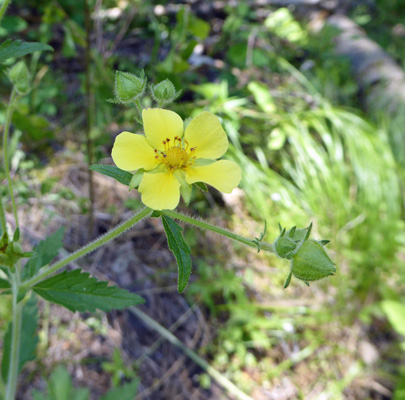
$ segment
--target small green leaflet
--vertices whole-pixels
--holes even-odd
[[[65,366],[58,366],[52,373],[47,382],[48,392],[42,393],[36,390],[32,391],[33,400],[90,400],[90,392],[88,388],[75,388],[72,383],[72,379]],[[101,400],[133,400],[135,397],[139,383],[139,379],[135,379],[135,380],[112,389],[106,394],[99,399]]]
[[[162,220],[163,224],[166,234],[169,248],[173,253],[176,259],[178,267],[178,289],[179,293],[183,292],[188,283],[191,272],[192,263],[191,262],[191,257],[190,255],[191,251],[188,245],[185,241],[181,233],[182,229],[175,221],[166,215],[162,215]]]
[[[60,228],[54,233],[50,235],[44,240],[40,241],[38,245],[34,249],[35,254],[27,263],[22,271],[22,279],[25,280],[29,279],[36,275],[40,269],[42,267],[50,263],[58,254],[59,250],[63,247],[63,243],[64,229]]]
[[[38,337],[36,333],[38,322],[38,315],[37,300],[35,295],[32,295],[25,305],[23,306],[22,315],[22,321],[20,343],[19,365],[18,370],[20,371],[24,364],[28,361],[35,359],[36,349],[38,342]],[[1,368],[1,372],[4,382],[7,382],[7,379],[9,368],[11,347],[12,323],[10,323],[4,338],[4,350]]]
[[[24,42],[20,40],[14,40],[8,39],[0,45],[0,62],[3,62],[10,58],[16,57],[20,57],[31,53],[37,51],[53,51],[52,47],[46,44],[37,42]]]
[[[121,309],[126,307],[143,303],[144,299],[139,296],[124,289],[119,288],[116,286],[108,286],[108,281],[99,281],[88,273],[82,272],[80,268],[70,271],[65,271],[59,274],[37,284],[32,288],[35,293],[49,301],[63,306],[73,312],[77,311],[82,312],[94,312],[97,308],[103,311],[109,311],[113,309]]]
[[[32,394],[34,400],[89,400],[90,394],[90,390],[87,388],[74,388],[72,382],[71,376],[67,370],[64,366],[59,366],[55,369],[54,369],[47,383],[48,389],[48,394],[44,394],[34,390]]]
[[[100,400],[117,400],[115,399],[124,400],[132,400],[134,399],[138,389],[139,381],[140,380],[136,379],[131,382],[125,384],[121,386],[111,389],[106,395],[102,396]]]
[[[92,170],[113,178],[125,185],[129,186],[133,176],[133,174],[129,172],[125,171],[122,170],[114,166],[108,165],[99,164],[95,164],[90,166],[91,171]]]

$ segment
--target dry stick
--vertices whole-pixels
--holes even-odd
[[[91,136],[92,120],[91,122],[92,115],[91,108],[90,63],[91,59],[90,58],[91,45],[90,40],[91,29],[90,12],[88,4],[88,0],[84,0],[84,11],[85,23],[86,37],[85,60],[85,96],[86,118],[86,141],[88,164],[89,166],[93,164],[93,145]],[[89,197],[90,201],[89,216],[89,224],[88,231],[90,240],[92,238],[94,231],[94,203],[95,201],[94,190],[93,171],[88,167],[89,189]]]
[[[135,307],[130,307],[128,310],[138,317],[161,335],[171,343],[179,348],[191,359],[231,394],[239,400],[255,400],[244,393],[222,374],[196,353],[184,344],[175,336],[165,328],[147,315]]]

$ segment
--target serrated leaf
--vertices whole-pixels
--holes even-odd
[[[165,231],[167,238],[169,248],[173,253],[176,259],[178,267],[178,290],[180,294],[183,291],[187,285],[191,272],[192,265],[190,253],[191,253],[190,247],[188,245],[185,241],[182,235],[182,228],[172,219],[166,215],[162,215],[162,220]]]
[[[38,343],[38,337],[36,334],[38,323],[38,313],[37,300],[35,295],[32,295],[23,308],[22,313],[22,321],[20,341],[20,349],[18,370],[20,371],[26,362],[35,359],[36,347]],[[4,338],[4,349],[1,369],[1,373],[4,381],[6,383],[9,369],[11,347],[12,329],[12,323],[10,323]]]
[[[132,400],[134,399],[138,389],[139,381],[140,380],[136,379],[131,382],[118,387],[111,390],[105,395],[100,398],[100,400],[117,400],[115,399],[124,400]]]
[[[125,185],[129,186],[133,176],[133,174],[129,172],[125,171],[122,170],[117,167],[109,165],[97,164],[95,164],[88,167],[92,170],[113,178]]]
[[[39,242],[38,246],[35,246],[34,251],[35,255],[29,260],[22,271],[22,279],[25,280],[29,279],[37,274],[40,268],[50,263],[58,254],[59,250],[63,247],[63,243],[64,229],[60,227],[57,231],[50,235],[45,239]]]
[[[119,288],[116,286],[108,286],[108,281],[99,281],[88,273],[80,271],[81,269],[77,269],[70,271],[65,271],[59,274],[37,284],[32,288],[34,292],[49,301],[63,306],[73,312],[77,311],[82,312],[94,312],[97,308],[103,311],[109,311],[113,309],[120,309],[134,305],[142,304],[144,301],[141,297],[124,289]]]
[[[53,51],[52,47],[46,44],[37,42],[26,42],[19,40],[14,40],[8,39],[0,45],[0,62],[3,62],[9,58],[25,56],[26,55],[36,51]]]

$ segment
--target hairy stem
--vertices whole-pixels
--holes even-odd
[[[209,230],[227,237],[244,244],[250,247],[258,249],[259,248],[267,251],[274,252],[274,248],[271,244],[264,242],[260,242],[250,239],[244,237],[224,229],[200,220],[187,216],[183,214],[172,211],[165,210],[160,213],[167,216],[199,227],[205,229]]]
[[[64,267],[70,263],[84,256],[119,236],[147,216],[153,211],[149,208],[145,207],[131,218],[111,230],[97,239],[84,246],[55,264],[41,268],[41,273],[27,281],[23,283],[22,287],[27,288],[32,286],[36,283],[41,281],[51,274]]]
[[[17,270],[13,275],[12,286],[12,308],[13,312],[12,327],[12,336],[10,356],[10,360],[6,391],[5,400],[15,400],[18,378],[18,373],[20,346],[20,340],[22,320],[22,310],[23,304],[22,302],[18,303],[18,298],[19,286],[18,281],[19,279]]]
[[[11,122],[16,100],[18,96],[16,90],[13,88],[10,98],[10,100],[7,108],[6,117],[3,135],[3,156],[4,168],[8,185],[8,190],[12,205],[16,228],[19,228],[19,224],[18,220],[17,209],[14,195],[10,173],[9,163],[10,163],[8,151],[8,139]]]

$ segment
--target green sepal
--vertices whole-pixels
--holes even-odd
[[[89,167],[89,168],[94,171],[98,172],[102,174],[113,178],[123,184],[129,186],[133,176],[133,174],[127,171],[122,170],[115,166],[109,165],[98,164],[94,164]]]
[[[5,252],[9,242],[9,238],[7,232],[3,232],[3,233],[0,239],[0,254]]]
[[[201,158],[197,158],[199,159],[196,159],[193,165],[193,167],[197,167],[210,165],[211,164],[215,162],[215,160]]]
[[[154,210],[151,215],[152,218],[159,218],[161,216],[161,212],[157,210]]]
[[[290,259],[292,258],[294,254],[294,250],[296,249],[297,245],[295,241],[290,238],[285,236],[280,236],[275,242],[275,249],[276,253],[279,257],[284,258]]]
[[[188,184],[186,181],[185,176],[185,172],[182,170],[175,170],[174,173],[175,176],[180,183],[180,192],[183,199],[186,205],[190,203],[192,191],[192,185]]]
[[[199,188],[199,189],[203,191],[208,192],[208,188],[207,187],[203,182],[198,182],[194,183],[195,186]]]
[[[15,242],[19,241],[20,237],[20,230],[18,226],[14,233],[13,237],[13,241]]]
[[[129,191],[131,191],[133,189],[137,189],[142,180],[143,176],[143,175],[145,172],[145,170],[143,169],[138,169],[133,175],[129,184]]]
[[[291,238],[293,238],[296,231],[296,226],[293,227],[293,229],[292,227],[288,233],[288,236]]]
[[[336,269],[333,262],[326,253],[321,243],[314,240],[308,240],[303,242],[301,246],[293,257],[291,270],[294,276],[299,279],[307,282],[310,281],[315,281],[336,274]]]
[[[291,281],[292,276],[292,272],[290,272],[288,276],[284,285],[284,289],[286,289],[289,285]]]

